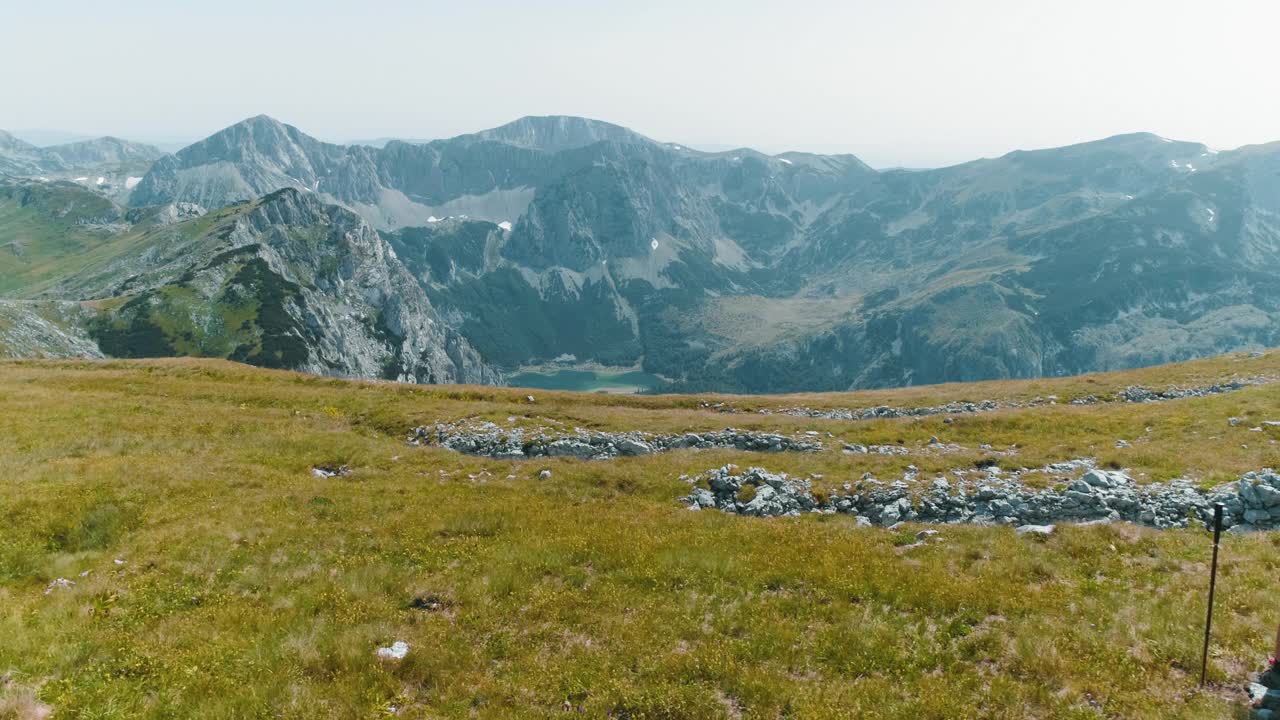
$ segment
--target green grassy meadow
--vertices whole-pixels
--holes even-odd
[[[901,537],[920,528],[859,528],[846,516],[758,519],[687,510],[678,500],[689,488],[679,477],[731,462],[844,482],[868,473],[894,480],[913,462],[923,478],[990,459],[977,445],[991,443],[1002,465],[1031,467],[1088,454],[1148,481],[1188,476],[1208,486],[1280,461],[1280,428],[1249,429],[1280,416],[1280,384],[1157,404],[1067,405],[1072,397],[1113,394],[1131,383],[1157,388],[1280,373],[1280,352],[1087,377],[789,397],[600,395],[518,389],[416,386],[335,380],[206,360],[0,362],[0,718],[314,718],[1229,718],[1243,698],[1239,688],[1264,660],[1280,619],[1280,533],[1224,537],[1209,690],[1196,690],[1211,539],[1204,530],[1158,531],[1123,524],[1065,527],[1046,539],[1019,538],[1007,527],[940,526],[936,541],[905,548]],[[483,459],[405,444],[413,425],[472,417],[599,429],[820,431],[828,450],[808,456],[693,450],[607,461]],[[729,402],[741,408],[911,406],[965,399],[1025,400],[1050,393],[1063,399],[1057,405],[963,416],[853,422],[704,410],[702,402]],[[848,456],[838,450],[840,442],[903,443],[911,456]],[[932,435],[973,449],[944,455],[923,448]],[[411,647],[403,661],[380,659],[375,651],[398,640]],[[319,479],[310,472],[317,465],[349,465],[350,476]],[[48,589],[60,577],[76,584]]]

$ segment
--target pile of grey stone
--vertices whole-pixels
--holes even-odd
[[[1244,380],[1240,380],[1200,387],[1171,387],[1160,392],[1139,386],[1131,386],[1124,389],[1119,395],[1122,402],[1135,403],[1144,403],[1216,395],[1232,392],[1247,387],[1271,381],[1265,378],[1254,377]]]
[[[946,414],[967,414],[991,411],[1005,406],[991,399],[978,402],[953,402],[935,406],[904,408],[884,406],[856,409],[839,408],[833,409],[815,409],[804,407],[786,408],[774,411],[762,410],[760,414],[776,414],[823,419],[852,420],[890,419],[908,417],[917,417]]]
[[[1280,528],[1280,476],[1270,470],[1247,473],[1236,482],[1208,492],[1185,480],[1139,485],[1124,472],[1090,468],[1079,477],[1045,489],[1030,488],[1015,477],[1000,476],[997,470],[981,477],[950,480],[939,476],[924,486],[910,469],[905,479],[888,483],[866,476],[827,495],[814,495],[811,478],[796,478],[754,467],[743,470],[728,464],[693,478],[684,478],[695,487],[684,500],[691,509],[717,509],[731,513],[756,516],[793,516],[808,512],[853,514],[866,524],[888,526],[901,521],[1025,525],[1044,525],[1063,522],[1099,522],[1128,521],[1158,528],[1177,528],[1211,523],[1214,503],[1224,504],[1224,527],[1239,532]]]
[[[823,444],[812,436],[797,437],[730,428],[705,433],[658,434],[642,432],[603,432],[575,428],[571,434],[543,429],[528,430],[518,427],[506,427],[487,421],[464,421],[457,423],[440,423],[415,427],[407,440],[414,445],[436,445],[471,455],[506,459],[557,457],[569,457],[592,460],[638,456],[679,449],[730,449],[761,452],[817,452],[823,450]]]
[[[1006,401],[982,400],[977,402],[959,401],[933,406],[908,408],[884,406],[855,409],[846,408],[824,409],[797,407],[758,410],[757,414],[769,415],[776,414],[822,419],[849,420],[866,420],[981,413],[1002,409],[1016,409],[1056,405],[1059,399],[1055,394],[1023,401]],[[1160,391],[1138,386],[1130,386],[1117,393],[1114,398],[1102,398],[1092,395],[1070,401],[1075,405],[1091,405],[1117,402],[1126,403],[1142,403],[1211,396],[1235,391],[1243,388],[1275,382],[1276,378],[1265,376],[1254,376],[1216,384],[1190,387],[1173,386]],[[740,411],[723,402],[701,404],[703,408],[719,412],[736,413]]]

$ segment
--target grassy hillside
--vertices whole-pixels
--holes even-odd
[[[138,236],[107,227],[122,220],[122,211],[107,199],[89,190],[70,183],[36,184],[14,184],[0,182],[0,297],[22,297],[36,294],[68,275],[94,263],[112,258],[137,242]]]
[[[1234,689],[1259,666],[1275,633],[1280,534],[1225,537],[1209,692],[1195,692],[1210,545],[1203,530],[1157,531],[1126,525],[1067,527],[1042,540],[1019,537],[1006,527],[940,526],[936,540],[908,547],[917,528],[858,528],[847,515],[760,519],[686,510],[678,500],[689,488],[679,477],[730,462],[847,481],[868,473],[894,480],[913,462],[922,476],[993,459],[1012,468],[1089,455],[1151,481],[1181,475],[1209,485],[1280,461],[1280,427],[1280,383],[1165,403],[1070,406],[1072,397],[1113,395],[1127,386],[1202,385],[1235,377],[1280,376],[1280,352],[1091,377],[790,397],[607,396],[512,389],[355,383],[196,360],[0,362],[0,718],[51,706],[59,718],[218,717],[547,717],[682,718],[1225,717],[1240,698]],[[810,456],[691,450],[606,461],[500,461],[405,444],[413,425],[472,417],[530,425],[662,431],[739,428],[819,433],[828,449]],[[1052,395],[1060,404],[961,416],[855,422],[705,410],[702,402],[728,402],[741,409],[934,405],[952,400],[1022,400]],[[839,442],[904,444],[910,456],[843,455]],[[400,639],[411,647],[403,661],[378,659],[374,651]],[[931,436],[975,449],[943,455],[925,448]],[[343,466],[350,475],[321,479],[311,468]]]

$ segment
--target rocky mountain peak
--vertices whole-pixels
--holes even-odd
[[[287,125],[265,115],[259,115],[239,122],[219,131],[202,141],[195,143],[175,154],[187,164],[201,161],[216,151],[226,156],[244,159],[255,155],[280,156],[294,145],[319,143],[302,133],[297,128]]]
[[[20,139],[6,131],[0,129],[0,152],[22,151],[23,152],[37,152],[38,148]]]
[[[108,136],[95,139],[70,143],[44,148],[42,152],[47,157],[49,162],[60,162],[69,167],[83,167],[107,164],[140,163],[150,163],[164,156],[164,152],[153,146]]]
[[[500,142],[554,153],[586,146],[603,141],[608,141],[626,144],[654,144],[653,140],[621,126],[602,121],[573,116],[526,116],[507,124],[461,138]]]

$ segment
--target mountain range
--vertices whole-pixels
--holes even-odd
[[[39,178],[45,181],[66,180],[80,184],[110,196],[120,202],[127,202],[130,192],[155,162],[166,154],[153,146],[110,137],[104,137],[43,147],[38,147],[22,140],[0,129],[0,176]]]
[[[204,355],[324,373],[428,382],[498,382],[503,371],[551,362],[641,368],[671,380],[670,389],[763,392],[841,389],[997,378],[1050,376],[1153,364],[1276,343],[1280,333],[1280,143],[1218,152],[1202,145],[1138,133],[930,170],[874,170],[852,155],[766,154],[746,149],[709,153],[654,140],[617,125],[575,117],[529,117],[488,131],[428,142],[389,141],[380,146],[329,144],[261,115],[231,126],[172,155],[107,139],[41,150],[0,133],[0,285],[0,348],[55,352],[117,356]],[[127,196],[90,184],[59,181],[94,164],[138,169]]]

